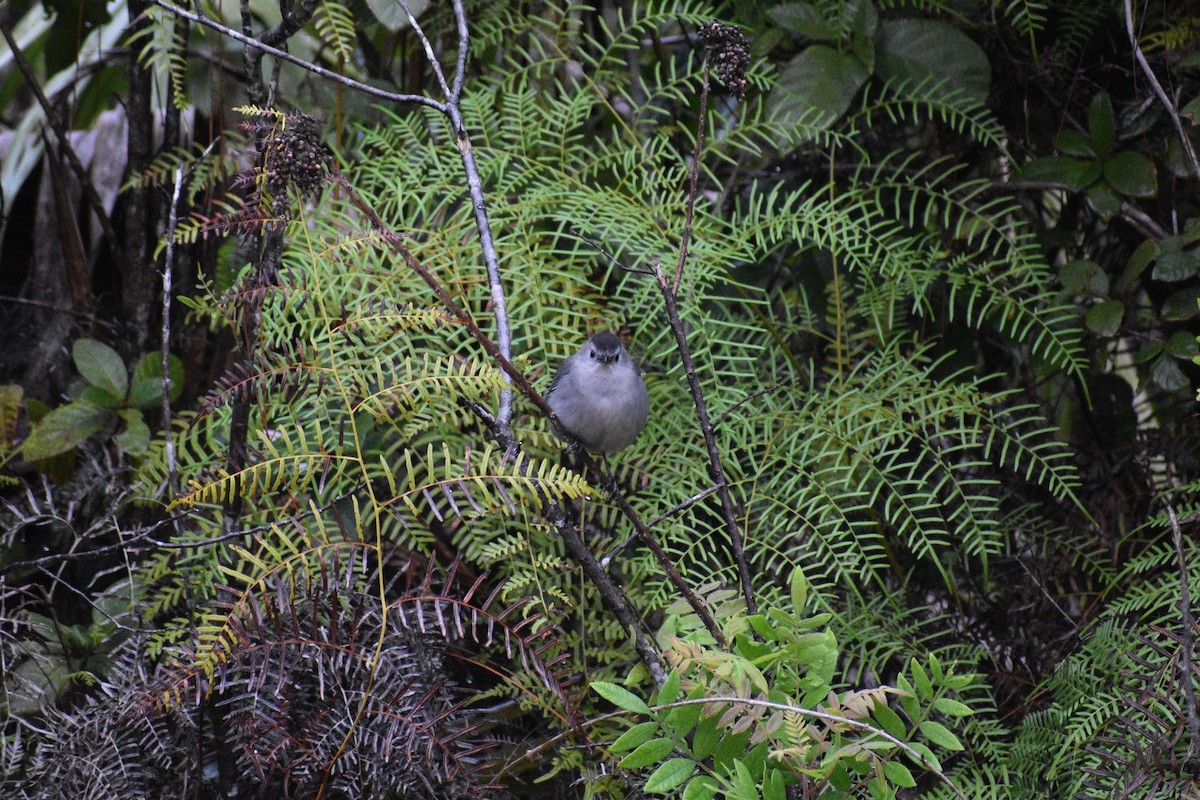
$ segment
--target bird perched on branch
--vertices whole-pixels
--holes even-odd
[[[647,392],[638,368],[618,338],[613,333],[605,331],[595,334],[574,354],[561,363],[545,398],[563,427],[589,452],[607,455],[622,451],[635,440],[646,424],[649,408]]]

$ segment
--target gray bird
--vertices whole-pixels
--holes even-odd
[[[561,363],[545,398],[565,429],[573,435],[587,451],[606,455],[622,451],[635,440],[646,424],[649,408],[647,392],[638,368],[613,332],[598,332],[574,354]]]

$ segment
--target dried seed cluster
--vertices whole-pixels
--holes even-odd
[[[320,140],[319,133],[321,122],[319,118],[309,115],[297,114],[287,116],[286,126],[278,126],[273,129],[266,147],[266,187],[274,196],[281,196],[289,182],[294,183],[302,193],[309,194],[317,190],[328,176],[332,153]]]
[[[698,34],[708,53],[708,60],[713,71],[720,82],[739,99],[743,99],[747,87],[746,74],[749,64],[749,39],[738,27],[713,20],[709,20],[699,28]]]

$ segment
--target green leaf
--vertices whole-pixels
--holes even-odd
[[[662,705],[673,702],[677,699],[680,685],[680,677],[677,669],[673,669],[668,675],[662,687],[657,693],[653,702],[656,705]]]
[[[1101,156],[1105,155],[1110,151],[1115,140],[1115,116],[1110,97],[1106,92],[1100,92],[1093,97],[1088,109],[1088,126],[1092,145],[1095,149],[1095,154]]]
[[[1135,363],[1140,364],[1148,361],[1162,353],[1164,349],[1164,343],[1157,341],[1153,341],[1148,343],[1139,349],[1135,356]]]
[[[762,792],[763,800],[786,800],[786,784],[784,776],[781,770],[772,767],[768,767],[763,781]]]
[[[645,742],[620,761],[620,765],[625,768],[634,769],[643,767],[660,762],[674,749],[674,743],[669,738],[658,738]]]
[[[128,389],[128,377],[125,365],[116,351],[100,342],[89,339],[79,339],[73,344],[72,355],[76,368],[88,383],[104,390],[115,397],[124,399]]]
[[[1177,282],[1189,279],[1196,275],[1200,270],[1200,259],[1194,249],[1184,249],[1184,244],[1179,237],[1171,236],[1158,241],[1160,250],[1156,259],[1152,277],[1156,280],[1168,282]]]
[[[1138,246],[1131,256],[1116,285],[1117,292],[1123,294],[1131,290],[1145,269],[1156,260],[1161,252],[1158,242],[1153,239],[1147,239]]]
[[[777,86],[768,99],[768,106],[774,118],[782,122],[803,120],[808,123],[827,126],[843,115],[858,92],[869,76],[869,72],[861,60],[851,53],[822,45],[811,45],[787,63],[779,75]]]
[[[1102,296],[1107,295],[1109,288],[1109,279],[1103,268],[1091,260],[1077,259],[1065,263],[1060,271],[1060,280],[1067,291],[1077,294],[1096,296]]]
[[[920,81],[930,79],[945,79],[947,89],[965,93],[972,98],[982,102],[987,100],[991,79],[990,65],[986,55],[976,43],[957,29],[939,20],[909,19],[884,20],[880,27],[881,33],[877,42],[875,72],[883,79]]]
[[[49,458],[73,450],[116,419],[112,411],[82,403],[70,403],[50,411],[34,428],[19,449],[23,458],[33,461]]]
[[[692,779],[684,790],[682,796],[682,800],[711,800],[717,795],[718,785],[714,778],[710,776],[704,775]]]
[[[162,361],[160,353],[148,353],[139,360],[134,369],[129,392],[129,404],[142,409],[161,406],[162,384]],[[168,396],[172,403],[179,398],[183,388],[184,373],[182,363],[178,357],[170,354],[168,370],[171,383]]]
[[[1119,329],[1124,316],[1125,310],[1124,304],[1118,300],[1108,300],[1090,308],[1085,318],[1085,324],[1087,328],[1098,335],[1107,337],[1115,335]]]
[[[116,437],[117,442],[123,451],[130,454],[140,454],[145,452],[149,449],[150,439],[150,430],[139,410],[131,408],[127,408],[116,413],[125,421],[125,428]]]
[[[1165,347],[1167,353],[1176,358],[1191,360],[1200,353],[1200,346],[1194,333],[1185,331],[1177,331],[1167,341]]]
[[[819,41],[834,42],[837,38],[837,33],[822,14],[811,3],[805,2],[780,4],[769,10],[768,14],[778,25],[803,37]]]
[[[1109,185],[1102,183],[1091,185],[1087,192],[1088,201],[1095,211],[1106,221],[1112,220],[1120,211],[1124,201],[1115,193]]]
[[[935,700],[933,706],[935,710],[948,716],[957,717],[971,717],[973,713],[970,707],[958,701],[946,697],[942,697]]]
[[[1157,176],[1155,164],[1143,154],[1131,151],[1124,151],[1107,160],[1104,165],[1104,175],[1107,182],[1119,193],[1128,197],[1150,198],[1157,193]]]
[[[905,787],[912,787],[916,785],[916,782],[908,768],[900,762],[896,761],[888,761],[883,764],[883,770],[885,775],[890,782],[898,786]]]
[[[697,765],[691,759],[679,757],[670,759],[653,771],[646,781],[643,787],[644,791],[651,794],[665,794],[679,787],[691,777]]]
[[[922,665],[914,658],[910,660],[910,672],[913,678],[914,683],[921,699],[928,700],[933,697],[933,689],[932,684]]]
[[[874,705],[871,715],[887,733],[898,739],[904,740],[906,733],[906,727],[900,716],[881,700]]]
[[[1200,287],[1191,286],[1177,291],[1170,295],[1163,303],[1160,313],[1164,320],[1175,322],[1188,320],[1200,313]]]
[[[951,731],[939,723],[929,720],[919,723],[919,728],[922,734],[931,741],[945,749],[956,751],[963,749],[963,745]]]
[[[1019,179],[1027,182],[1065,185],[1067,189],[1074,192],[1084,190],[1101,178],[1104,169],[1097,161],[1083,161],[1063,156],[1051,156],[1032,160],[1024,165],[1019,171]]]
[[[636,748],[650,739],[658,729],[660,725],[655,721],[647,721],[635,725],[625,732],[613,742],[609,749],[614,752],[622,752]]]
[[[715,752],[722,736],[722,731],[716,726],[717,718],[704,718],[698,722],[692,743],[692,754],[699,759],[706,759]]]
[[[806,603],[809,588],[809,584],[801,568],[797,566],[793,570],[790,581],[790,596],[792,604],[792,609],[797,617],[801,616]]]
[[[1095,158],[1098,154],[1092,143],[1088,138],[1076,131],[1066,130],[1059,135],[1056,145],[1058,150],[1066,155],[1083,157],[1090,159]]]
[[[624,688],[608,682],[595,681],[590,685],[594,691],[619,708],[636,713],[649,714],[649,708],[644,701]]]
[[[79,403],[87,404],[110,410],[114,410],[120,407],[124,398],[115,396],[106,389],[86,383],[76,399]]]
[[[1188,380],[1178,365],[1176,361],[1168,356],[1164,355],[1154,361],[1151,366],[1150,373],[1152,381],[1165,390],[1170,391],[1178,391],[1188,387]]]

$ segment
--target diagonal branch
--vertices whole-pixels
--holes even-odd
[[[1124,14],[1126,31],[1133,50],[1135,59],[1148,80],[1175,127],[1179,141],[1186,155],[1194,177],[1200,180],[1200,161],[1174,104],[1163,88],[1140,47],[1135,33],[1132,0],[1124,0]]]
[[[521,371],[517,369],[478,325],[467,311],[456,302],[438,280],[412,254],[403,241],[403,237],[391,231],[375,211],[357,192],[343,175],[335,173],[334,178],[344,190],[349,200],[366,215],[386,243],[427,285],[450,314],[464,324],[472,336],[495,361],[521,392],[535,404],[565,438],[570,438],[544,398]],[[683,579],[648,527],[622,494],[614,491],[612,499],[622,513],[631,523],[644,544],[650,549],[674,587],[686,599],[718,643],[725,647],[725,637],[708,610]],[[590,474],[601,474],[595,460],[585,453],[580,454]],[[497,419],[494,424],[497,430],[507,431],[507,421]]]

